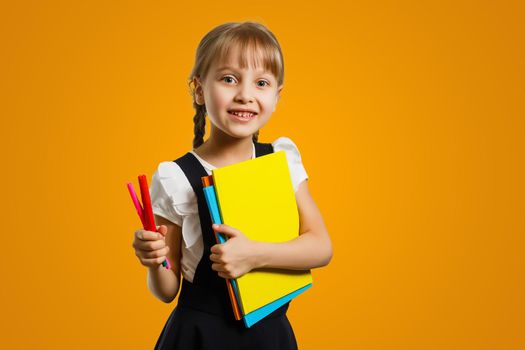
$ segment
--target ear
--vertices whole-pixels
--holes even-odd
[[[275,111],[277,104],[280,99],[281,96],[280,95],[282,90],[284,86],[284,84],[283,84],[278,87],[278,88],[276,100],[274,106],[273,111]]]
[[[281,99],[280,98],[281,91],[283,90],[284,86],[284,84],[282,84],[278,87],[277,96],[277,100]]]
[[[194,76],[193,80],[194,92],[195,96],[195,100],[198,105],[204,105],[204,99],[202,85],[199,76]]]

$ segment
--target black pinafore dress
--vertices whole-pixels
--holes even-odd
[[[208,175],[202,165],[192,153],[189,152],[175,161],[181,168],[188,179],[196,195],[201,226],[203,243],[203,255],[196,269],[193,282],[190,282],[183,278],[178,303],[168,319],[155,345],[155,350],[181,349],[196,350],[288,350],[297,349],[297,344],[293,330],[286,315],[289,303],[284,305],[250,328],[246,328],[243,322],[235,320],[229,296],[225,279],[219,276],[211,267],[212,263],[209,257],[211,253],[211,247],[217,243],[212,229],[212,224],[203,191],[201,177]],[[256,158],[273,152],[273,147],[270,143],[266,144],[255,142]]]

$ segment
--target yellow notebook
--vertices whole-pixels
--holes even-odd
[[[239,230],[252,240],[268,242],[286,242],[299,236],[299,217],[298,210],[285,152],[282,150],[232,165],[212,170],[219,208],[223,223]],[[270,269],[256,269],[236,279],[241,307],[243,314],[247,314],[313,282],[310,270],[301,271],[269,268]]]

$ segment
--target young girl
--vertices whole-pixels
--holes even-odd
[[[306,172],[302,164],[299,150],[290,138],[280,137],[270,143],[258,143],[259,129],[267,123],[275,109],[283,87],[284,67],[281,49],[275,36],[261,24],[253,22],[223,24],[210,31],[201,41],[197,49],[196,60],[190,79],[195,110],[193,150],[174,161],[161,162],[152,179],[150,191],[158,232],[136,230],[133,246],[141,263],[148,268],[148,288],[159,299],[169,304],[182,288],[178,303],[166,323],[154,349],[297,349],[296,339],[286,314],[289,304],[283,306],[250,328],[246,328],[242,321],[235,321],[224,279],[236,278],[256,268],[279,268],[305,270],[327,265],[332,257],[331,241],[321,215],[308,189]],[[236,228],[223,225],[212,227],[202,189],[201,176],[211,175],[211,170],[251,159],[285,149],[296,197],[300,220],[300,235],[296,239],[281,243],[258,242],[249,239]],[[216,244],[213,229],[226,235],[229,240],[223,244]],[[210,118],[211,126],[209,138],[204,142],[205,116]],[[166,258],[172,263],[171,269],[165,269],[161,264]]]

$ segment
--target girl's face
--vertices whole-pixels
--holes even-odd
[[[267,72],[252,66],[242,69],[238,65],[238,49],[232,49],[228,58],[225,62],[214,62],[203,82],[198,77],[194,78],[196,103],[200,105],[205,104],[207,113],[212,124],[217,130],[235,138],[245,138],[250,137],[266,124],[275,109],[283,86],[277,86],[277,79],[271,72]],[[241,113],[248,110],[254,114],[237,116],[234,112]],[[252,62],[249,56],[247,62]]]

